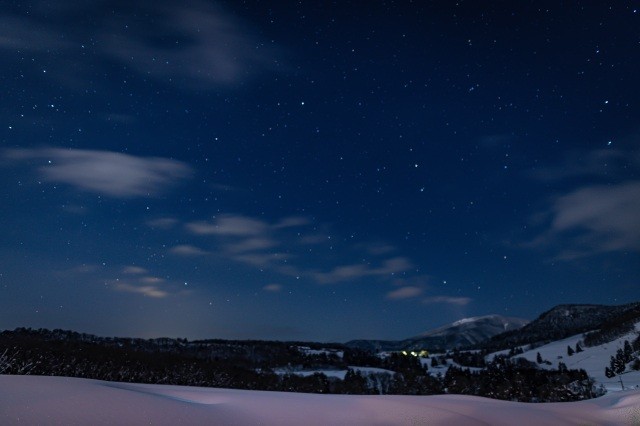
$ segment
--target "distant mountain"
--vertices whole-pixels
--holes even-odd
[[[528,344],[541,344],[562,339],[577,334],[604,327],[608,327],[640,319],[640,302],[614,306],[587,304],[567,304],[559,305],[541,314],[538,318],[516,331],[508,331],[494,336],[478,345],[483,348],[493,350],[507,349]]]
[[[414,337],[398,341],[366,340],[356,340],[345,343],[349,347],[370,350],[385,351],[426,349],[432,351],[437,351],[465,347],[477,344],[501,333],[518,329],[526,325],[529,321],[519,318],[504,317],[499,315],[489,315],[477,317],[466,318],[436,329],[430,330]]]
[[[424,348],[439,349],[448,349],[464,347],[476,344],[486,340],[498,334],[508,331],[517,330],[529,323],[529,321],[521,318],[505,317],[497,315],[482,316],[462,319],[446,326],[425,332],[418,336],[404,340],[407,349],[420,349]]]

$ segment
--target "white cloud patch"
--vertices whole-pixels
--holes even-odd
[[[134,275],[145,274],[148,272],[147,269],[138,266],[132,265],[126,267],[122,270],[124,274],[129,274]]]
[[[556,252],[554,259],[559,260],[569,260],[588,257],[596,254],[631,250],[640,252],[640,182],[637,178],[637,174],[640,170],[640,149],[630,150],[608,148],[589,151],[579,151],[571,152],[558,164],[536,170],[530,176],[541,181],[574,186],[550,199],[548,206],[531,217],[531,225],[541,227],[537,235],[521,245],[527,248],[550,249]],[[630,140],[636,146],[637,135]]]
[[[403,287],[392,291],[386,294],[386,298],[392,300],[397,300],[413,298],[420,296],[423,292],[423,289],[419,287],[407,286],[408,287]]]
[[[274,293],[282,291],[283,287],[281,284],[277,284],[273,283],[275,284],[269,284],[263,287],[263,291],[264,290],[268,292],[274,292]]]
[[[38,170],[44,180],[55,183],[64,183],[84,191],[93,192],[117,198],[150,197],[158,195],[177,182],[189,177],[193,170],[186,164],[175,160],[163,158],[146,158],[109,151],[50,148],[5,150],[3,157],[10,160],[22,162],[36,159],[39,164]]]
[[[126,282],[122,282],[118,281],[111,284],[116,291],[133,293],[142,295],[153,298],[163,298],[168,297],[169,293],[153,285],[133,285]]]

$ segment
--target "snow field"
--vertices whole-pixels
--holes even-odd
[[[173,386],[105,382],[87,379],[35,376],[0,376],[0,425],[58,424],[63,425],[125,425],[142,424],[165,425],[187,424],[232,425],[244,426],[257,425],[368,425],[515,425],[555,426],[565,424],[620,425],[640,425],[640,391],[616,392],[597,399],[570,403],[529,404],[494,400],[478,397],[453,395],[419,396],[324,395]]]

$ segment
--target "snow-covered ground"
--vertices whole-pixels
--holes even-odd
[[[323,395],[155,385],[117,383],[77,378],[0,375],[0,425],[58,424],[63,425],[137,425],[142,424],[165,425],[185,424],[230,425],[385,425],[548,425],[579,424],[602,425],[640,425],[640,391],[616,392],[594,400],[569,403],[530,404],[501,401],[469,396],[446,395],[430,396],[381,396]]]

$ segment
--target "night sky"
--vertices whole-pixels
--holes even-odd
[[[344,341],[357,338],[401,339],[464,317],[494,313],[531,319],[559,303],[622,304],[640,299],[640,2],[320,1],[3,1],[0,10],[0,328],[45,327],[119,336]]]

